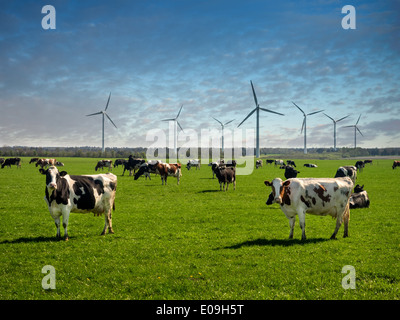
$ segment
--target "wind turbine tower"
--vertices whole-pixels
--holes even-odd
[[[176,117],[175,118],[165,119],[161,121],[173,121],[174,123],[174,150],[175,156],[177,153],[177,124],[182,131],[184,131],[183,130],[180,124],[177,119],[178,119],[179,116],[183,107],[183,105],[182,105]]]
[[[256,113],[256,157],[258,158],[260,157],[259,142],[259,112],[260,110],[284,116],[284,114],[260,107],[258,102],[254,88],[252,81],[250,81],[252,89],[254,99],[256,107],[250,112],[247,116],[238,126],[239,128],[241,124],[243,124],[255,111]]]
[[[346,116],[337,120],[335,120],[331,117],[328,115],[324,113],[324,115],[331,119],[333,121],[334,127],[334,151],[337,151],[336,144],[336,126],[337,122],[341,121],[350,116],[348,115]]]
[[[108,115],[106,112],[107,109],[109,105],[111,95],[111,91],[104,111],[101,111],[91,114],[85,116],[90,116],[102,114],[102,151],[103,155],[105,151],[104,138],[104,129],[105,117],[104,117],[105,115],[114,126],[116,129],[117,127],[110,117]]]
[[[222,139],[221,137],[222,143],[221,143],[222,145],[222,152],[224,152],[224,128],[225,126],[233,121],[234,121],[234,119],[229,121],[224,124],[219,120],[213,117],[213,119],[217,121],[219,124],[220,122],[220,124],[222,128]]]
[[[302,126],[301,131],[302,134],[304,128],[304,154],[307,154],[307,145],[306,128],[306,122],[307,116],[309,116],[323,111],[325,110],[321,110],[313,112],[307,114],[298,106],[293,102],[292,102],[303,114],[304,117]]]
[[[357,141],[356,139],[357,135],[357,131],[363,136],[362,132],[359,129],[357,125],[359,122],[361,115],[361,113],[355,125],[343,126],[346,127],[354,127],[354,146],[355,150],[357,146]]]

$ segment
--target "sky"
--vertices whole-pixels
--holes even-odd
[[[260,147],[303,148],[302,113],[294,106],[293,101],[307,113],[324,110],[307,118],[307,147],[333,147],[333,123],[324,113],[335,119],[350,115],[337,124],[337,147],[354,147],[354,129],[343,127],[355,124],[361,114],[358,126],[363,135],[357,134],[357,146],[365,148],[400,147],[400,0],[356,1],[315,0],[311,1],[227,0],[193,0],[74,1],[70,0],[22,1],[0,1],[0,146],[72,147],[87,146],[102,147],[101,115],[89,117],[85,115],[104,110],[111,91],[111,97],[107,111],[117,128],[105,119],[105,147],[150,147],[155,141],[148,138],[150,133],[160,129],[168,137],[173,135],[170,123],[162,120],[175,117],[183,104],[178,120],[184,131],[179,130],[180,144],[184,143],[189,132],[201,138],[201,130],[220,130],[221,126],[212,117],[224,122],[233,121],[224,128],[226,132],[233,131],[255,107],[250,80],[254,87],[260,107],[279,112],[285,116],[260,111]],[[347,4],[355,8],[355,29],[344,29],[341,24],[349,12],[341,10]],[[44,29],[41,21],[51,22],[41,8],[51,4],[55,9],[55,29]],[[238,129],[255,129],[257,117],[254,113]]]

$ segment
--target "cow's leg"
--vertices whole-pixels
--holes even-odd
[[[109,209],[104,212],[105,220],[105,225],[102,233],[101,234],[101,235],[105,235],[108,228],[108,230],[110,234],[114,234],[114,232],[112,228],[112,219],[111,206]]]
[[[57,217],[53,217],[55,224],[57,229],[56,238],[59,239],[61,238],[60,229],[60,218],[58,215]]]
[[[295,224],[295,216],[293,217],[288,217],[289,221],[290,229],[289,239],[293,239],[294,228]]]
[[[302,210],[298,210],[298,214],[300,227],[302,231],[302,240],[306,240],[305,227],[305,212]]]
[[[68,227],[69,213],[68,211],[63,211],[63,220],[64,236],[64,237],[67,242],[69,239],[67,228]]]
[[[233,187],[235,191],[236,188],[236,180],[233,181]]]
[[[343,221],[343,216],[345,208],[339,208],[339,212],[341,212],[341,214],[337,214],[336,226],[334,232],[331,237],[330,239],[336,239],[336,236],[339,229]]]
[[[350,211],[349,204],[347,204],[343,218],[344,224],[344,233],[343,237],[345,238],[348,237],[348,228],[350,217]]]

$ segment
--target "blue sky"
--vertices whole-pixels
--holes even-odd
[[[400,1],[269,1],[265,0],[229,1],[225,0],[201,1],[182,0],[172,1],[51,1],[2,1],[0,11],[0,145],[49,146],[101,146],[101,117],[84,116],[104,109],[108,96],[112,92],[108,113],[119,129],[106,120],[106,147],[147,147],[146,134],[153,129],[169,130],[168,123],[160,120],[175,117],[183,104],[179,122],[185,130],[220,129],[213,117],[225,122],[235,119],[227,128],[233,130],[255,106],[250,85],[252,80],[261,107],[284,113],[284,117],[264,112],[260,114],[260,147],[303,147],[303,136],[300,132],[303,118],[293,101],[307,113],[322,109],[333,118],[349,117],[338,124],[337,147],[353,147],[354,130],[342,126],[354,124],[361,113],[359,128],[364,136],[357,136],[357,145],[361,147],[400,147]],[[320,113],[307,118],[307,147],[333,147],[332,120]],[[48,3],[56,8],[56,30],[43,30],[41,8]],[[342,6],[352,4],[356,10],[356,29],[342,29]],[[254,114],[240,127],[244,129],[255,128],[256,119]]]

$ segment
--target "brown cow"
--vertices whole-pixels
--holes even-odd
[[[162,183],[163,186],[165,180],[165,186],[167,183],[167,178],[168,176],[172,176],[177,178],[177,183],[179,186],[180,177],[182,176],[181,169],[181,164],[179,163],[175,163],[171,164],[158,162],[156,165],[156,172],[160,174]]]

